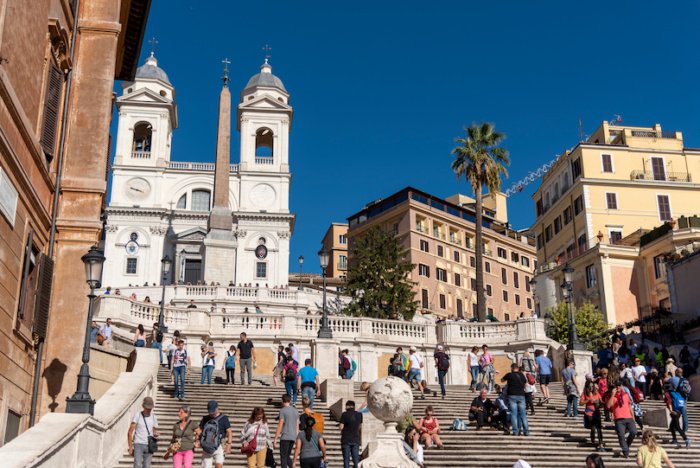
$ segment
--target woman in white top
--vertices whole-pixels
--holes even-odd
[[[477,346],[473,346],[467,357],[467,365],[471,375],[471,381],[470,388],[472,392],[475,392],[476,387],[479,376],[479,363],[478,352],[479,348]]]
[[[631,369],[632,374],[634,379],[635,385],[642,393],[645,397],[647,395],[646,382],[646,369],[639,358],[634,358],[634,365]]]

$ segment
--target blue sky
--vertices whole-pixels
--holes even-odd
[[[664,129],[683,131],[687,146],[700,147],[700,54],[699,1],[661,2],[559,1],[422,2],[393,0],[341,2],[262,0],[257,2],[154,0],[145,38],[158,38],[156,57],[176,88],[180,126],[174,134],[172,160],[214,161],[217,105],[223,57],[231,59],[231,88],[234,99],[263,61],[262,45],[271,45],[273,72],[285,82],[295,110],[291,139],[290,163],[292,172],[291,209],[297,216],[289,267],[295,272],[299,254],[306,257],[304,271],[319,271],[314,259],[327,226],[360,210],[366,203],[411,185],[441,197],[472,191],[450,171],[451,151],[465,124],[488,120],[508,136],[504,144],[511,154],[510,179],[503,182],[505,188],[577,142],[579,117],[586,134],[619,113],[627,125],[662,125]],[[534,220],[533,185],[509,199],[510,223],[517,228],[528,227]],[[232,139],[232,161],[238,162],[238,133]],[[145,42],[141,63],[151,49]]]

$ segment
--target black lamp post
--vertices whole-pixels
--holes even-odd
[[[158,326],[159,330],[163,333],[167,333],[168,329],[164,322],[165,293],[166,289],[166,281],[172,265],[172,260],[166,254],[161,261],[162,267],[162,294],[161,298],[159,315]]]
[[[302,271],[304,260],[303,254],[302,256],[301,254],[298,259],[300,267],[299,280],[299,288],[297,289],[301,290],[303,289],[302,284]]]
[[[326,269],[329,263],[329,252],[324,249],[318,252],[318,253],[322,270],[323,288],[323,312],[320,329],[318,333],[318,338],[323,338],[332,339],[332,331],[329,325],[326,298]]]
[[[583,344],[579,342],[575,324],[575,313],[573,307],[573,275],[574,269],[567,263],[562,270],[564,274],[564,280],[560,286],[561,287],[562,295],[568,307],[568,328],[569,326],[568,347],[569,350],[585,350]]]
[[[84,344],[83,348],[82,363],[78,376],[77,386],[77,390],[71,397],[67,398],[66,413],[81,413],[93,415],[95,402],[91,397],[89,393],[89,378],[90,339],[93,311],[93,301],[95,298],[95,289],[101,286],[101,280],[103,265],[105,258],[102,251],[98,250],[96,246],[92,246],[87,254],[81,258],[85,266],[86,281],[90,288],[88,310]]]

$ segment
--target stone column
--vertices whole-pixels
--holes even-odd
[[[580,389],[583,389],[585,382],[585,376],[588,374],[593,374],[592,358],[593,354],[588,351],[581,351],[573,350],[569,352],[573,355],[575,365],[576,375],[576,381]]]
[[[204,279],[206,283],[217,282],[223,285],[227,284],[235,278],[235,272],[237,241],[232,232],[232,215],[229,204],[230,140],[231,100],[229,89],[226,84],[228,78],[225,78],[219,101],[219,121],[218,126],[213,205],[208,222],[208,233],[203,242],[203,257]]]

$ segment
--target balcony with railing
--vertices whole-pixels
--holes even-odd
[[[147,151],[132,151],[131,155],[132,159],[150,159],[151,157],[151,151],[149,150]]]
[[[215,172],[215,163],[195,162],[169,161],[168,164],[168,168],[172,169],[190,171],[194,171]],[[230,173],[237,173],[239,170],[239,164],[230,164],[229,169]]]
[[[657,173],[655,174],[651,171],[633,170],[630,175],[630,180],[646,180],[644,181],[653,180],[662,181],[681,182],[685,182],[689,183],[693,181],[690,173],[682,172],[666,172],[662,174]]]
[[[272,157],[256,156],[255,159],[255,163],[261,165],[273,165],[274,163],[274,158]]]

